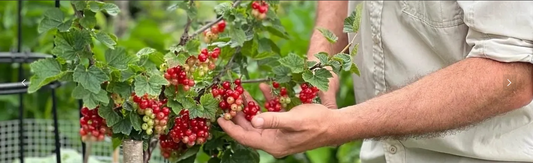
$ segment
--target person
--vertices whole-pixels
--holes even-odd
[[[371,1],[363,3],[360,28],[358,33],[359,48],[355,60],[360,70],[360,76],[353,77],[357,105],[336,109],[335,96],[339,84],[337,75],[332,78],[327,92],[320,93],[322,104],[302,104],[286,112],[274,113],[269,112],[257,114],[249,123],[240,114],[232,121],[218,120],[219,124],[227,134],[243,145],[262,150],[278,158],[320,147],[342,144],[351,141],[364,139],[360,155],[362,163],[472,163],[495,162],[533,162],[533,11],[533,3],[525,1],[510,2],[494,1]],[[350,39],[342,32],[344,16],[350,14],[354,7],[354,1],[318,1],[316,27],[328,28],[340,38],[332,49],[318,31],[314,31],[308,52],[308,58],[316,60],[313,55],[321,51],[333,54],[340,52]],[[266,84],[259,85],[267,98],[271,98]]]

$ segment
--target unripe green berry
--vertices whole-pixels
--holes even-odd
[[[149,135],[151,135],[153,132],[154,131],[150,128],[146,130],[146,134]]]
[[[280,103],[283,104],[287,103],[286,102],[286,99],[283,97],[280,98]]]
[[[142,130],[147,130],[149,126],[148,125],[147,123],[143,123],[141,127],[142,127]]]
[[[152,120],[147,122],[148,126],[153,126],[154,125],[154,121]]]
[[[292,103],[291,102],[291,101],[290,97],[286,97],[285,100],[286,104]]]
[[[155,119],[156,115],[154,114],[152,114],[148,117],[150,117],[150,119]]]
[[[145,115],[144,117],[143,115],[143,121],[146,122],[147,122],[151,120],[150,116]]]
[[[153,113],[152,109],[146,109],[145,111],[145,115],[151,116]]]

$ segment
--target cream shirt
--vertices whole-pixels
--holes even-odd
[[[499,1],[413,1],[404,0],[400,1],[371,1],[363,3],[361,22],[358,37],[359,48],[355,61],[361,71],[361,77],[354,76],[354,88],[357,102],[361,103],[393,88],[402,86],[417,77],[426,75],[465,58],[474,57],[487,58],[503,62],[520,62],[533,63],[533,2],[523,1],[513,2]],[[409,139],[404,141],[390,140],[379,141],[365,140],[362,147],[360,156],[363,163],[482,163],[503,161],[518,162],[533,162],[533,102],[524,107],[485,121],[466,130],[454,134],[436,138],[424,139]],[[358,2],[350,1],[350,14]]]

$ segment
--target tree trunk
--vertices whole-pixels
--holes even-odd
[[[124,163],[142,163],[143,161],[143,141],[131,140],[124,140],[123,143],[123,157]]]

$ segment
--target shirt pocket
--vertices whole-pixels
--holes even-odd
[[[446,28],[458,26],[464,24],[463,19],[463,12],[462,10],[456,1],[416,1],[400,0],[402,16],[406,16],[410,18],[410,21],[416,21],[418,22],[434,28]]]

